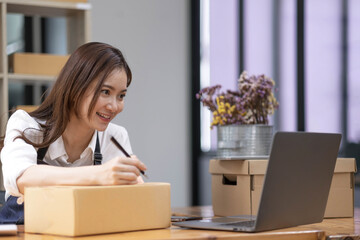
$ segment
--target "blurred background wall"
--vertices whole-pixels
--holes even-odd
[[[149,181],[155,181],[170,182],[172,191],[171,196],[172,206],[187,206],[190,202],[190,151],[189,140],[191,136],[190,127],[190,114],[188,110],[190,102],[190,67],[189,62],[190,56],[190,33],[189,29],[190,21],[189,10],[190,6],[188,1],[144,0],[137,1],[129,0],[122,1],[114,0],[90,0],[92,7],[92,40],[110,43],[122,50],[133,72],[133,81],[130,86],[125,101],[125,110],[113,121],[127,128],[134,153],[148,166]]]

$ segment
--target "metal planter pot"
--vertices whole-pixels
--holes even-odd
[[[256,157],[263,158],[268,156],[270,152],[270,149],[273,136],[273,126],[266,125],[260,124],[252,124],[250,125],[233,125],[217,126],[217,157],[227,159],[243,159],[247,157],[252,158]]]

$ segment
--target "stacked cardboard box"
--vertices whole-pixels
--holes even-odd
[[[10,61],[10,68],[12,68],[14,73],[20,74],[43,75],[53,76],[58,75],[65,64],[69,57],[70,56],[55,55],[47,54],[25,53],[16,53],[11,56]]]
[[[256,215],[258,208],[268,161],[266,160],[211,160],[209,170],[212,175],[212,201],[214,214],[218,216],[245,215]],[[353,217],[354,211],[354,174],[356,171],[356,162],[354,158],[338,158],[335,168],[325,214],[325,218],[346,217]]]

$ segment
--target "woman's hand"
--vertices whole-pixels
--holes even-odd
[[[101,169],[101,174],[97,175],[99,185],[122,185],[131,184],[144,183],[140,175],[140,170],[144,171],[148,168],[134,155],[132,155],[131,158],[121,157],[116,157],[102,165],[98,165]]]

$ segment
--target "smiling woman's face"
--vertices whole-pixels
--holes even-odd
[[[88,118],[88,110],[92,99],[93,99],[96,82],[95,80],[93,83],[85,94],[82,105],[80,108],[80,119],[84,125],[91,129],[100,131],[104,131],[107,127],[111,120],[119,113],[123,110],[124,106],[124,98],[126,94],[127,90],[127,76],[124,70],[115,69],[107,78],[101,88],[101,92],[91,113]]]

